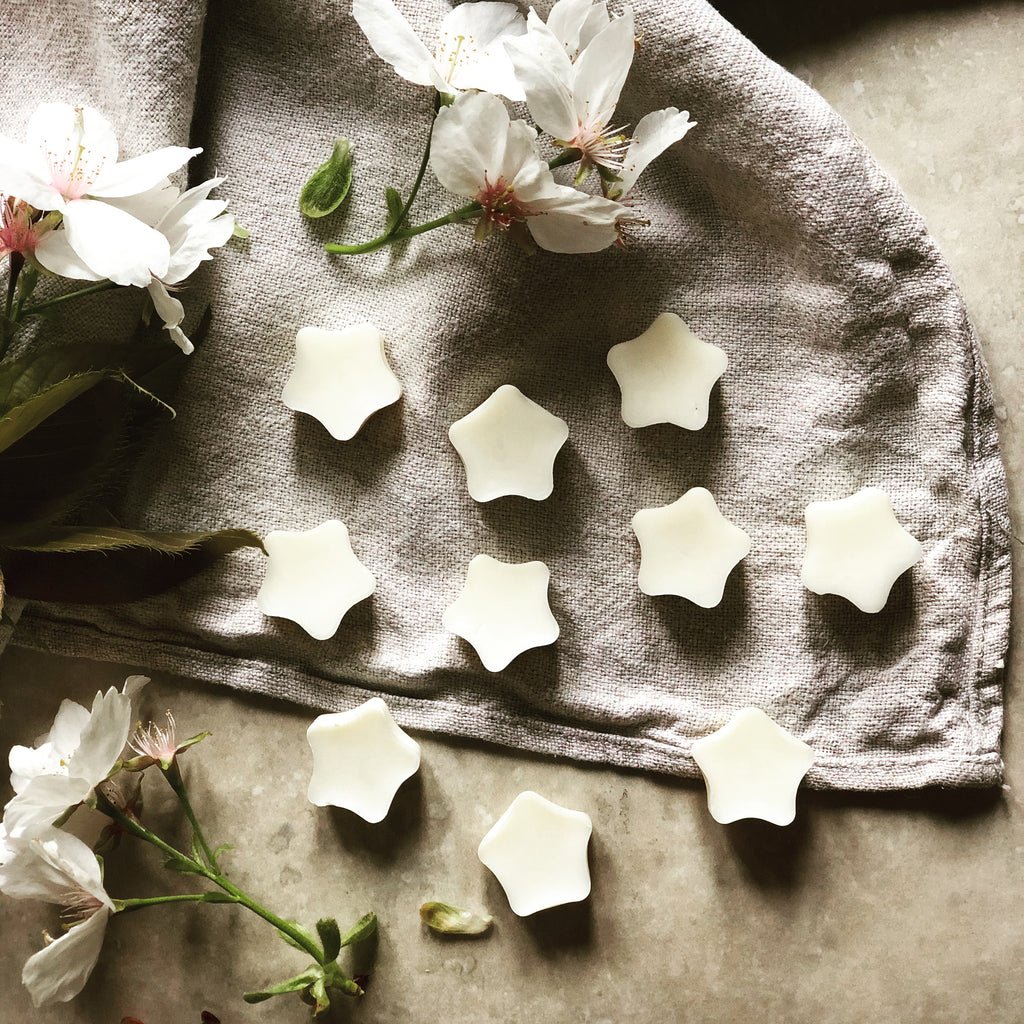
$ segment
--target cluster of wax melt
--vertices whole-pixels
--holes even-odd
[[[532,791],[519,793],[478,844],[478,859],[499,880],[513,912],[520,917],[587,898],[592,890],[587,853],[593,825],[586,812],[565,808]],[[419,769],[420,746],[398,726],[384,700],[376,696],[352,710],[319,715],[306,730],[314,762],[307,795],[314,805],[347,808],[372,824],[384,820],[401,785]],[[727,725],[693,745],[693,754],[707,783],[708,808],[715,820],[723,824],[754,816],[782,826],[795,818],[797,787],[814,760],[809,746],[788,734],[760,710],[749,707],[737,713]]]
[[[887,493],[869,486],[846,499],[812,502],[805,508],[807,541],[800,579],[812,593],[840,595],[868,614],[881,611],[897,578],[922,557],[922,545],[897,522]],[[449,437],[464,465],[468,492],[479,503],[514,494],[542,502],[552,494],[554,460],[570,434],[566,423],[507,383],[449,428]],[[631,521],[640,547],[639,589],[647,595],[677,595],[707,609],[720,604],[729,574],[751,549],[750,537],[723,515],[710,491],[695,486],[670,505],[638,510]],[[611,347],[606,360],[622,392],[622,419],[634,429],[662,422],[697,431],[707,423],[711,391],[729,365],[723,350],[698,338],[676,314],[664,313],[639,337]],[[796,786],[811,765],[811,750],[756,709],[747,708],[719,730],[694,744],[692,754],[707,782],[710,813],[721,823],[754,816],[781,824],[793,820]],[[267,535],[268,569],[256,603],[265,614],[293,619],[317,640],[331,638],[350,607],[374,593],[376,579],[355,556],[345,524],[333,519],[305,532],[275,531]],[[370,415],[399,399],[403,389],[388,365],[380,332],[370,323],[339,331],[304,328],[297,335],[295,367],[282,395],[289,408],[316,416],[336,439],[351,439]],[[525,650],[554,643],[560,631],[548,604],[549,569],[540,560],[512,565],[480,553],[469,562],[463,591],[442,615],[442,626],[472,644],[486,670],[498,673]],[[496,873],[511,843],[497,825],[499,839],[482,844]],[[417,767],[407,755],[401,776],[376,783],[391,793]]]
[[[478,844],[478,859],[495,875],[507,895],[512,911],[521,917],[549,908],[586,899],[591,888],[587,851],[593,823],[587,814],[560,806],[529,790],[518,795]],[[347,808],[373,824],[384,820],[400,786],[420,768],[420,746],[398,726],[385,702],[377,696],[349,711],[319,715],[306,730],[313,757],[313,768],[307,796],[314,805]]]

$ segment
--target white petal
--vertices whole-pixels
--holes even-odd
[[[180,225],[181,236],[169,238],[171,256],[167,270],[162,279],[167,283],[174,284],[186,279],[201,262],[212,258],[208,250],[225,244],[234,231],[235,221],[233,215],[222,213],[227,203],[206,200],[194,210],[195,222]]]
[[[537,214],[528,218],[527,225],[536,242],[546,250],[561,253],[596,252],[615,242],[618,236],[616,220],[626,210],[621,205],[599,196],[593,196],[559,184],[557,196],[536,206]]]
[[[194,156],[202,152],[201,148],[166,147],[159,150],[104,168],[87,190],[87,194],[97,197],[127,197],[146,191],[157,185],[170,174],[179,169]]]
[[[56,229],[45,234],[34,250],[35,257],[42,266],[56,275],[70,279],[99,281],[104,279],[103,275],[96,273],[88,267],[71,247],[66,230]]]
[[[168,241],[162,234],[114,207],[100,201],[83,199],[68,204],[63,219],[71,246],[93,272],[122,285],[146,286],[152,276],[161,277],[166,272],[170,255]]]
[[[463,3],[451,10],[442,23],[439,43],[435,51],[435,58],[447,80],[458,89],[476,89],[504,96],[514,101],[522,101],[524,96],[503,43],[526,32],[526,23],[513,4],[479,0],[472,3]]]
[[[36,825],[20,837],[10,841],[11,855],[0,870],[0,885],[5,895],[14,898],[31,898],[57,904],[63,903],[70,893],[85,892],[112,909],[113,905],[103,887],[99,862],[90,847],[74,835],[48,825]]]
[[[105,202],[127,213],[146,224],[155,227],[158,223],[177,202],[181,195],[180,190],[170,183],[169,179],[164,178],[150,189],[133,196],[105,198]]]
[[[0,134],[0,194],[16,197],[41,210],[64,209],[64,200],[59,190],[53,187],[50,178],[49,167],[39,151]]]
[[[191,354],[194,350],[194,346],[182,330],[178,327],[169,327],[168,330],[171,338],[174,342],[182,351],[186,355]]]
[[[605,1],[593,5],[588,13],[579,33],[579,50],[584,49],[594,38],[600,32],[609,24],[610,18]]]
[[[394,68],[397,74],[408,81],[421,85],[435,85],[438,73],[437,64],[433,56],[391,0],[353,0],[352,13],[375,53]]]
[[[557,139],[569,140],[577,133],[577,121],[571,88],[573,76],[572,66],[557,38],[544,25],[534,26],[532,22],[527,38],[507,42],[506,48],[514,67],[518,81],[522,85],[531,115],[540,127]]]
[[[689,121],[689,113],[672,107],[646,114],[636,126],[633,141],[627,150],[619,175],[622,181],[614,183],[614,188],[622,195],[627,195],[645,168],[669,146],[683,138],[696,123]]]
[[[502,176],[510,183],[519,166],[506,167],[506,152],[509,136],[510,118],[502,101],[495,96],[485,93],[466,93],[459,96],[452,105],[441,110],[435,124],[430,160],[433,171],[444,188],[458,195],[475,198],[485,186],[485,178],[493,184]]]
[[[123,751],[131,726],[131,700],[127,695],[111,687],[104,693],[97,693],[94,699],[89,720],[82,732],[81,741],[69,760],[69,774],[88,780],[92,787],[105,778]]]
[[[580,123],[593,126],[604,126],[610,122],[635,54],[635,31],[631,8],[626,7],[622,16],[614,20],[594,38],[576,61],[573,94],[576,115]]]
[[[86,780],[62,775],[47,774],[34,777],[5,807],[3,822],[9,836],[16,838],[43,825],[49,825],[70,807],[79,803],[88,796],[92,788]]]
[[[81,991],[88,979],[99,956],[110,911],[101,909],[83,922],[73,927],[65,934],[29,958],[23,969],[22,979],[36,1008],[50,1003],[70,1001]]]
[[[552,8],[547,19],[547,26],[563,46],[568,55],[574,55],[580,47],[580,32],[592,9],[591,0],[559,0]]]
[[[184,317],[184,309],[180,301],[170,295],[162,282],[154,280],[147,287],[157,313],[163,321],[165,327],[169,330],[179,326]]]

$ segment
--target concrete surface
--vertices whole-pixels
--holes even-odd
[[[235,844],[226,861],[237,881],[283,914],[310,923],[326,912],[346,922],[373,908],[381,918],[380,950],[368,995],[328,1019],[383,1024],[465,1021],[493,1024],[652,1024],[665,1021],[800,1024],[1013,1024],[1024,1020],[1024,827],[1016,785],[1021,776],[1019,664],[1008,672],[1005,790],[875,797],[802,793],[796,824],[784,830],[752,821],[721,828],[709,818],[702,787],[421,738],[424,768],[402,789],[386,822],[372,827],[347,812],[314,808],[306,802],[308,712],[162,676],[147,690],[148,713],[174,708],[184,735],[208,727],[215,735],[186,757],[194,799],[215,840]],[[830,5],[762,5],[722,2],[722,9],[778,59],[830,99],[921,210],[962,285],[987,355],[999,401],[1017,534],[1024,528],[1024,447],[1018,315],[1024,282],[1024,165],[1022,161],[1024,8],[1015,4],[911,5],[839,5],[834,23],[810,12]],[[305,965],[303,956],[274,939],[268,927],[233,907],[178,905],[113,920],[99,966],[82,996],[66,1007],[34,1012],[19,982],[20,966],[55,920],[40,903],[0,900],[0,1020],[115,1024],[128,1014],[150,1024],[197,1024],[205,1008],[226,1024],[303,1021],[309,1013],[293,995],[250,1008],[239,992],[273,982]],[[593,816],[593,897],[585,903],[518,920],[474,852],[479,839],[516,794],[527,787]],[[30,740],[46,728],[62,696],[88,700],[97,688],[119,682],[128,670],[34,654],[12,646],[0,658],[0,748]],[[493,912],[494,934],[478,940],[442,940],[423,931],[416,908],[431,897]],[[108,881],[116,895],[152,895],[179,881],[161,870],[156,852],[126,844],[108,861]],[[148,820],[174,834],[174,810],[155,777],[147,788]]]

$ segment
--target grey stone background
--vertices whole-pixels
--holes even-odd
[[[913,793],[883,797],[803,792],[795,825],[783,830],[753,821],[718,827],[706,813],[704,787],[422,737],[424,767],[401,791],[386,822],[373,827],[345,812],[313,808],[304,798],[309,769],[305,710],[157,675],[147,694],[147,710],[155,716],[172,707],[185,734],[208,727],[214,734],[186,763],[194,799],[215,840],[235,844],[227,862],[238,882],[285,915],[310,923],[326,912],[346,922],[373,908],[383,924],[373,985],[361,1003],[340,1006],[330,1020],[419,1024],[453,1020],[542,1024],[685,1021],[808,1024],[1012,1024],[1024,1018],[1022,828],[1016,787],[1019,769],[1017,663],[1008,671],[1005,749],[1007,785],[1001,790]],[[920,210],[960,282],[986,353],[998,399],[1016,534],[1020,535],[1024,476],[1018,373],[1018,314],[1024,282],[1024,162],[1022,158],[1024,8],[1016,4],[832,5],[828,19],[812,4],[721,3],[722,12],[835,106]],[[273,939],[266,926],[230,907],[165,907],[112,922],[99,966],[82,996],[66,1007],[34,1012],[19,982],[20,965],[54,921],[41,904],[1,900],[0,1019],[106,1024],[131,1014],[148,1024],[192,1024],[208,1008],[224,1022],[302,1022],[308,1011],[293,997],[249,1008],[239,994],[302,968],[303,956]],[[593,816],[593,896],[585,903],[518,920],[474,852],[479,839],[516,794],[527,787]],[[9,648],[0,658],[0,749],[43,732],[64,695],[86,702],[97,688],[120,682],[128,670]],[[416,907],[434,897],[493,912],[495,933],[480,941],[443,941],[423,932]],[[156,856],[126,844],[108,863],[109,886],[118,896],[163,891],[167,879]],[[147,790],[149,820],[173,833],[177,820],[164,792],[155,784]]]

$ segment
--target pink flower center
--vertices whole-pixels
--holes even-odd
[[[0,194],[0,258],[11,253],[27,254],[34,251],[46,229],[40,229],[38,221],[33,220],[31,210],[28,204],[13,197],[4,197]]]
[[[51,171],[51,185],[61,193],[65,200],[71,201],[82,198],[96,181],[103,169],[106,159],[102,158],[95,162],[90,151],[85,147],[74,143],[68,137],[64,149],[46,149],[45,156]]]
[[[485,186],[477,198],[483,208],[483,219],[494,226],[505,229],[514,223],[526,220],[528,213],[517,197],[512,186],[507,184],[501,176],[492,184],[485,175]]]

